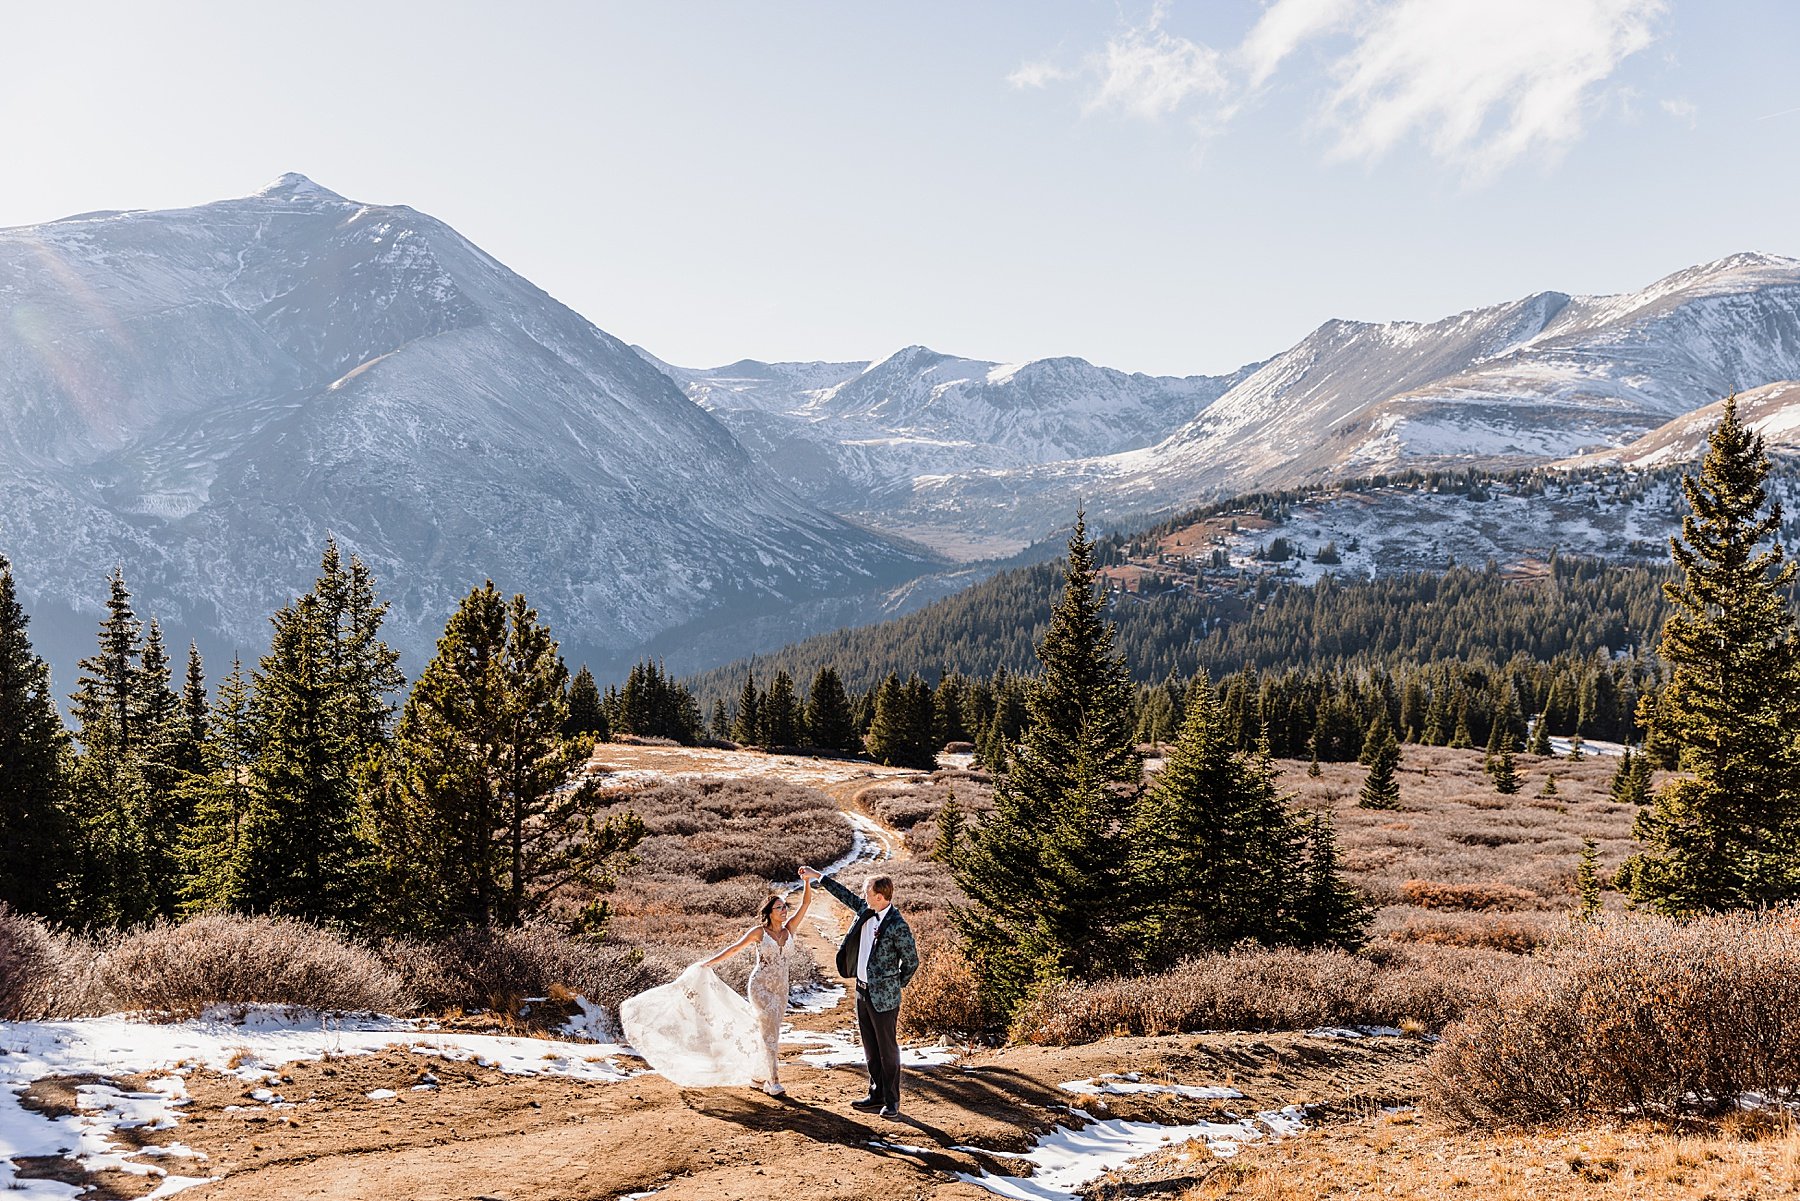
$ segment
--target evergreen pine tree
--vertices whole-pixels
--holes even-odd
[[[1547,774],[1545,781],[1540,791],[1540,795],[1550,797],[1558,795],[1555,772],[1553,771]]]
[[[945,801],[936,818],[937,833],[935,838],[931,857],[938,862],[947,866],[953,865],[965,833],[965,821],[961,807],[953,795]]]
[[[1353,952],[1365,943],[1372,910],[1360,892],[1343,878],[1331,813],[1317,809],[1304,820],[1302,831],[1305,853],[1304,875],[1295,905],[1298,942],[1308,946],[1334,946]]]
[[[0,902],[17,910],[49,916],[62,916],[66,902],[64,888],[71,866],[68,860],[72,832],[68,813],[63,757],[68,739],[51,695],[48,665],[35,652],[25,630],[30,620],[17,598],[15,581],[9,560],[0,555]]]
[[[97,653],[82,660],[71,707],[80,748],[68,780],[75,837],[70,908],[95,925],[122,925],[144,920],[154,913],[145,863],[144,782],[142,771],[144,694],[142,673],[143,631],[120,569],[110,577],[106,616],[100,622]]]
[[[827,665],[819,669],[812,682],[808,695],[806,722],[812,744],[824,749],[855,753],[862,749],[860,735],[856,729],[849,700],[837,671]]]
[[[743,687],[740,693],[732,736],[733,740],[742,745],[753,745],[759,740],[761,729],[760,695],[752,672],[747,670]]]
[[[1633,803],[1631,789],[1635,759],[1628,744],[1624,749],[1609,785],[1609,796],[1616,803],[1626,804]]]
[[[1386,705],[1378,705],[1374,715],[1367,726],[1357,761],[1364,766],[1371,766],[1387,741],[1397,741],[1394,731],[1389,722]]]
[[[1571,735],[1568,757],[1571,761],[1579,761],[1584,757],[1583,750],[1583,742],[1580,732]]]
[[[1599,877],[1597,844],[1594,838],[1585,836],[1577,868],[1578,920],[1589,921],[1598,915],[1601,909],[1601,882]]]
[[[464,597],[401,713],[377,822],[396,924],[412,929],[443,930],[466,924],[516,924],[538,910],[553,889],[572,883],[604,885],[606,863],[630,848],[643,831],[633,818],[597,824],[598,799],[591,784],[559,793],[582,753],[559,736],[565,718],[565,668],[554,640],[521,594],[506,603],[490,582]]]
[[[1116,934],[1127,882],[1123,841],[1142,773],[1130,723],[1131,687],[1096,585],[1094,548],[1078,515],[1064,574],[1064,588],[1037,652],[1043,673],[1029,692],[1027,725],[996,785],[994,814],[973,830],[953,870],[969,901],[953,915],[986,998],[1001,1012],[1009,1012],[1036,981],[1097,976],[1124,965],[1129,951]]]
[[[1664,585],[1672,610],[1663,628],[1660,655],[1673,670],[1654,714],[1655,733],[1675,747],[1682,777],[1659,790],[1653,809],[1640,812],[1636,832],[1641,848],[1629,873],[1636,900],[1673,914],[1776,905],[1800,898],[1800,757],[1793,732],[1800,727],[1800,675],[1794,617],[1784,594],[1796,575],[1779,540],[1781,508],[1767,502],[1765,481],[1769,468],[1761,437],[1740,423],[1734,397],[1728,398],[1697,478],[1683,479],[1690,510],[1670,548],[1681,578]]]
[[[771,748],[796,746],[799,741],[799,703],[795,693],[792,678],[785,670],[778,670],[762,699],[759,720],[759,744]]]
[[[1488,772],[1497,792],[1503,795],[1512,795],[1518,793],[1519,785],[1513,747],[1510,739],[1505,739],[1500,750],[1487,765]]]
[[[1468,694],[1460,688],[1457,694],[1453,726],[1448,745],[1453,748],[1468,749],[1473,747],[1474,741],[1469,724]]]
[[[252,911],[354,923],[367,917],[375,885],[373,852],[362,788],[362,774],[385,747],[393,693],[402,685],[396,653],[378,637],[387,606],[376,597],[372,576],[356,555],[345,569],[334,541],[328,542],[314,589],[274,615],[271,646],[254,675],[253,721],[261,737],[251,772],[251,803],[241,822],[242,860],[239,901]]]
[[[935,751],[951,743],[972,741],[965,719],[965,705],[968,683],[961,675],[946,674],[941,678],[939,684],[933,691],[933,730],[931,742]]]
[[[936,739],[936,707],[934,701],[934,690],[917,674],[909,678],[903,689],[906,719],[907,756],[911,765],[927,770],[935,769],[937,761],[937,753],[941,745]]]
[[[1003,773],[1028,720],[1028,713],[1023,689],[1015,679],[996,687],[994,712],[978,752],[980,763],[995,775]]]
[[[730,737],[730,721],[723,698],[715,696],[711,717],[708,724],[707,736],[716,741],[727,741]]]
[[[1530,754],[1547,757],[1553,753],[1549,735],[1548,713],[1540,713],[1533,724],[1532,735],[1527,749]]]
[[[564,730],[565,735],[593,735],[597,741],[606,741],[609,735],[608,724],[595,678],[584,663],[571,682],[568,694],[568,713]]]
[[[1266,762],[1249,760],[1234,748],[1229,724],[1210,687],[1191,692],[1181,732],[1167,754],[1163,770],[1139,798],[1129,831],[1127,864],[1137,900],[1128,941],[1138,946],[1142,965],[1157,970],[1204,950],[1225,947],[1244,939],[1282,941],[1296,930],[1291,903],[1303,872],[1294,823],[1275,790]]]
[[[178,839],[179,911],[186,914],[229,910],[241,905],[243,890],[243,821],[251,806],[251,772],[260,744],[251,713],[251,695],[241,662],[234,659],[232,670],[220,686],[217,702],[210,708],[202,751],[202,768],[186,782],[188,822]]]
[[[1391,729],[1386,729],[1383,741],[1373,750],[1369,763],[1369,770],[1359,797],[1359,806],[1364,808],[1395,809],[1399,808],[1399,789],[1397,779],[1397,770],[1400,760],[1399,745]]]
[[[160,625],[153,618],[144,643],[133,704],[139,715],[138,777],[141,787],[137,820],[142,830],[141,866],[136,874],[144,886],[143,908],[149,916],[175,917],[180,902],[181,874],[178,845],[182,830],[190,824],[193,795],[190,778],[201,769],[202,746],[194,734],[198,727],[203,741],[205,725],[205,680],[196,645],[192,646],[181,696],[171,689],[170,661],[163,647]]]

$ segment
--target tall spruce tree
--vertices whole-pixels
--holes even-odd
[[[373,851],[361,786],[361,775],[386,744],[394,694],[402,684],[395,653],[378,635],[387,606],[377,598],[372,576],[356,555],[345,568],[334,540],[327,544],[313,590],[272,616],[272,644],[254,675],[253,719],[261,737],[252,772],[252,799],[242,823],[243,861],[239,901],[253,911],[292,915],[319,921],[360,922],[368,916],[375,886]]]
[[[1364,808],[1395,809],[1399,808],[1399,791],[1397,779],[1397,770],[1400,760],[1400,748],[1391,729],[1387,729],[1383,740],[1371,753],[1368,773],[1359,796],[1359,806]]]
[[[94,925],[120,925],[145,920],[156,912],[146,871],[145,781],[144,774],[146,691],[143,669],[143,625],[136,615],[121,569],[108,580],[106,614],[99,625],[97,653],[80,661],[76,690],[70,697],[80,751],[73,761],[69,792],[75,831],[71,907]]]
[[[826,665],[817,671],[810,687],[807,705],[806,723],[811,743],[820,748],[853,753],[862,750],[860,735],[856,729],[848,697],[837,671]]]
[[[252,805],[251,771],[261,743],[252,717],[250,688],[240,660],[234,659],[231,673],[221,683],[217,700],[209,709],[200,771],[186,781],[189,819],[178,840],[179,884],[179,912],[189,914],[230,910],[242,904],[244,856],[243,822]]]
[[[744,684],[740,694],[732,736],[734,741],[744,745],[755,744],[761,735],[760,695],[753,672],[746,671]]]
[[[1503,740],[1500,751],[1487,761],[1486,768],[1497,792],[1503,795],[1512,795],[1517,793],[1520,786],[1517,774],[1515,757],[1512,740],[1508,738]]]
[[[1683,914],[1781,904],[1800,898],[1800,755],[1794,736],[1800,720],[1800,658],[1793,614],[1784,594],[1797,573],[1779,541],[1781,507],[1768,501],[1765,482],[1770,467],[1761,436],[1741,424],[1732,396],[1710,440],[1699,474],[1683,478],[1689,507],[1670,549],[1681,579],[1664,584],[1672,610],[1663,628],[1660,655],[1673,670],[1653,715],[1656,737],[1674,747],[1681,777],[1659,789],[1653,808],[1640,812],[1635,832],[1641,846],[1629,873],[1636,899],[1668,913]]]
[[[1229,946],[1241,940],[1291,941],[1296,931],[1292,901],[1301,880],[1302,861],[1295,823],[1275,788],[1273,774],[1264,758],[1248,759],[1238,751],[1214,693],[1202,678],[1189,697],[1182,727],[1161,771],[1136,804],[1126,844],[1133,906],[1129,943],[1138,949],[1141,966],[1160,970],[1201,951]]]
[[[48,665],[35,652],[25,630],[30,620],[19,601],[10,561],[0,555],[0,902],[22,911],[49,916],[63,916],[71,834],[63,759],[68,739],[52,698]]]
[[[587,665],[583,664],[570,684],[568,695],[568,713],[563,731],[570,735],[591,735],[603,742],[608,736],[607,720],[595,679]]]
[[[634,817],[597,823],[598,800],[592,785],[558,790],[576,768],[581,749],[559,738],[566,715],[566,671],[553,638],[520,594],[508,604],[489,582],[461,602],[401,713],[377,818],[389,887],[385,890],[394,923],[408,929],[445,930],[468,924],[516,924],[538,911],[555,890],[575,883],[589,889],[606,885],[605,866],[642,836]]]
[[[1308,815],[1301,827],[1306,860],[1299,894],[1294,903],[1298,941],[1307,946],[1333,946],[1354,952],[1367,941],[1367,930],[1373,911],[1360,892],[1343,878],[1332,816],[1327,810],[1317,810]]]
[[[759,743],[769,747],[792,747],[799,742],[801,719],[800,707],[791,676],[784,670],[778,670],[762,700],[759,722]]]
[[[995,811],[972,830],[953,868],[969,902],[953,914],[985,996],[1001,1012],[1009,1012],[1036,982],[1100,975],[1124,966],[1131,956],[1117,929],[1128,908],[1125,840],[1142,774],[1131,723],[1131,686],[1096,584],[1093,547],[1080,514],[1068,546],[1063,590],[1037,652],[1042,672],[1028,693],[1026,727],[995,787]]]
[[[180,834],[190,821],[193,796],[190,777],[200,769],[201,745],[195,736],[196,725],[205,736],[205,678],[197,647],[191,646],[186,678],[180,696],[172,688],[171,663],[164,648],[159,622],[151,620],[143,647],[134,705],[138,710],[142,733],[136,758],[141,785],[139,819],[142,829],[142,875],[147,913],[159,917],[175,917],[181,896]],[[189,712],[189,705],[198,705],[198,714]]]

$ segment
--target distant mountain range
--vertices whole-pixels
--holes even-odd
[[[845,521],[796,496],[755,462],[724,427],[639,356],[436,220],[409,208],[354,203],[296,174],[247,197],[176,211],[95,213],[0,233],[0,396],[0,543],[60,667],[89,650],[107,573],[121,564],[145,614],[158,613],[173,636],[253,657],[267,645],[266,615],[310,585],[328,531],[370,563],[393,606],[387,632],[417,668],[462,592],[489,577],[537,603],[573,657],[617,663],[659,633],[895,585],[937,566],[933,556]]]
[[[1330,321],[1288,351],[1226,377],[1134,377],[1061,358],[1007,368],[910,349],[878,364],[736,364],[713,371],[669,370],[690,395],[722,417],[752,452],[793,480],[802,460],[853,484],[812,494],[875,528],[897,529],[949,553],[1008,553],[1064,524],[1078,503],[1103,520],[1167,512],[1236,493],[1442,465],[1523,466],[1621,446],[1670,420],[1731,393],[1800,378],[1800,260],[1742,253],[1674,274],[1632,294],[1589,298],[1549,292],[1427,323]],[[942,446],[936,459],[917,448]]]
[[[574,658],[610,671],[647,652],[687,670],[817,631],[903,613],[991,573],[1004,556],[1050,554],[1078,505],[1100,526],[1136,526],[1221,496],[1425,466],[1580,465],[1608,470],[1677,462],[1698,452],[1720,395],[1741,390],[1747,413],[1778,443],[1800,434],[1800,261],[1750,253],[1689,269],[1627,296],[1542,294],[1425,324],[1330,321],[1287,351],[1224,376],[1136,375],[1064,357],[1010,365],[908,347],[878,362],[742,363],[706,370],[672,366],[603,332],[435,219],[403,206],[367,206],[291,174],[252,196],[170,212],[93,212],[0,235],[0,537],[65,691],[75,658],[89,652],[107,573],[121,565],[145,612],[216,654],[263,650],[268,613],[309,585],[328,531],[370,563],[393,606],[388,632],[416,669],[462,591],[487,578],[536,602]]]

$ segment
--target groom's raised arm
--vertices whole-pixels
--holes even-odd
[[[840,883],[828,876],[819,873],[817,877],[818,882],[830,895],[848,908],[859,917],[867,907],[862,898]]]

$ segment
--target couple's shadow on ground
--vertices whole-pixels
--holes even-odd
[[[693,1112],[759,1132],[794,1131],[815,1141],[852,1147],[885,1157],[898,1158],[942,1171],[965,1172],[972,1166],[969,1152],[951,1153],[964,1141],[911,1111],[891,1120],[851,1109],[847,1100],[822,1103],[797,1098],[792,1090],[778,1098],[709,1090],[686,1090],[682,1102]],[[1063,1108],[1063,1098],[1037,1081],[1008,1070],[988,1068],[978,1071],[907,1072],[905,1101],[954,1106],[980,1117],[1006,1123],[1028,1140],[1027,1132],[1040,1123],[1046,1107]],[[935,1146],[921,1145],[921,1136]]]

